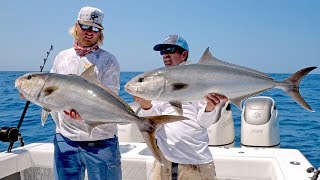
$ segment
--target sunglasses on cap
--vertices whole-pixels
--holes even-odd
[[[177,48],[172,46],[173,47],[166,47],[160,50],[160,53],[161,55],[166,54],[170,54],[175,53],[178,49]]]
[[[92,31],[93,32],[99,32],[102,30],[96,27],[82,24],[78,23],[81,29],[85,31],[88,31],[90,28]]]

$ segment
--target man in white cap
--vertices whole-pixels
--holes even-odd
[[[209,140],[207,130],[212,124],[218,121],[221,115],[221,111],[227,101],[227,97],[214,93],[210,93],[205,97],[207,101],[191,102],[182,103],[183,115],[184,116],[190,119],[165,124],[157,129],[156,134],[157,144],[163,155],[162,157],[163,167],[159,162],[155,161],[153,173],[153,180],[187,179],[198,180],[210,180],[215,179],[216,174],[212,156],[208,147]],[[173,66],[187,64],[189,49],[187,42],[180,35],[169,35],[162,43],[155,45],[153,49],[156,51],[160,51],[165,66]],[[140,116],[163,115],[177,115],[177,113],[171,105],[167,102],[159,102],[146,100],[138,97],[133,98],[139,103],[142,109],[139,113]]]
[[[117,136],[117,124],[100,125],[94,128],[91,135],[89,135],[88,128],[79,114],[73,109],[68,109],[64,114],[53,112],[51,114],[56,124],[56,134],[54,140],[54,163],[55,179],[84,179],[85,169],[87,169],[89,179],[112,179],[117,180],[122,178],[121,171],[121,166],[118,137]],[[104,14],[100,9],[93,7],[83,7],[80,11],[76,22],[70,31],[74,38],[73,47],[62,51],[56,56],[53,67],[51,71],[52,73],[81,75],[87,67],[95,64],[95,73],[99,82],[113,91],[118,94],[120,87],[119,79],[120,75],[120,69],[119,64],[115,56],[99,47],[103,42],[103,27],[102,23]]]

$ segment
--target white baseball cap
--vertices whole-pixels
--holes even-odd
[[[100,29],[104,29],[102,25],[103,18],[104,16],[103,12],[99,9],[94,7],[90,7],[88,6],[80,9],[78,17],[78,22],[81,24],[92,26],[96,27]]]

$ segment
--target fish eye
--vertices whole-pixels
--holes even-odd
[[[143,82],[144,80],[144,78],[140,78],[139,77],[138,82]]]
[[[29,80],[33,77],[31,75],[28,75],[27,79]]]

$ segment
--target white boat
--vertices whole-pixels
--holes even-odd
[[[234,133],[232,116],[232,112],[225,109],[222,118],[216,123],[209,128],[210,150],[212,152],[218,180],[309,180],[316,177],[315,171],[310,163],[299,150],[280,148],[279,128],[276,116],[278,111],[274,108],[274,102],[271,98],[261,97],[251,99],[245,103],[245,109],[242,114],[241,131],[241,139],[242,147],[234,147]],[[13,149],[11,153],[0,153],[0,179],[7,180],[15,179],[32,180],[53,179],[53,144],[49,143],[33,143],[22,147]],[[131,124],[123,126],[119,126],[119,132],[120,148],[122,159],[122,175],[124,180],[144,180],[151,179],[154,159],[137,130],[135,125]],[[136,111],[137,109],[136,104],[131,104]],[[254,116],[254,120],[249,118]],[[265,112],[268,112],[266,116]]]
[[[210,147],[215,163],[218,180],[310,180],[314,173],[307,173],[307,169],[312,166],[299,150],[292,149],[270,148],[236,148]],[[49,143],[33,143],[20,148],[13,149],[11,153],[0,153],[0,178],[7,179],[38,180],[49,179],[53,179],[53,144]],[[149,152],[145,143],[129,143],[121,142],[122,170],[124,180],[145,180],[151,177],[151,172],[153,165],[154,158]]]

